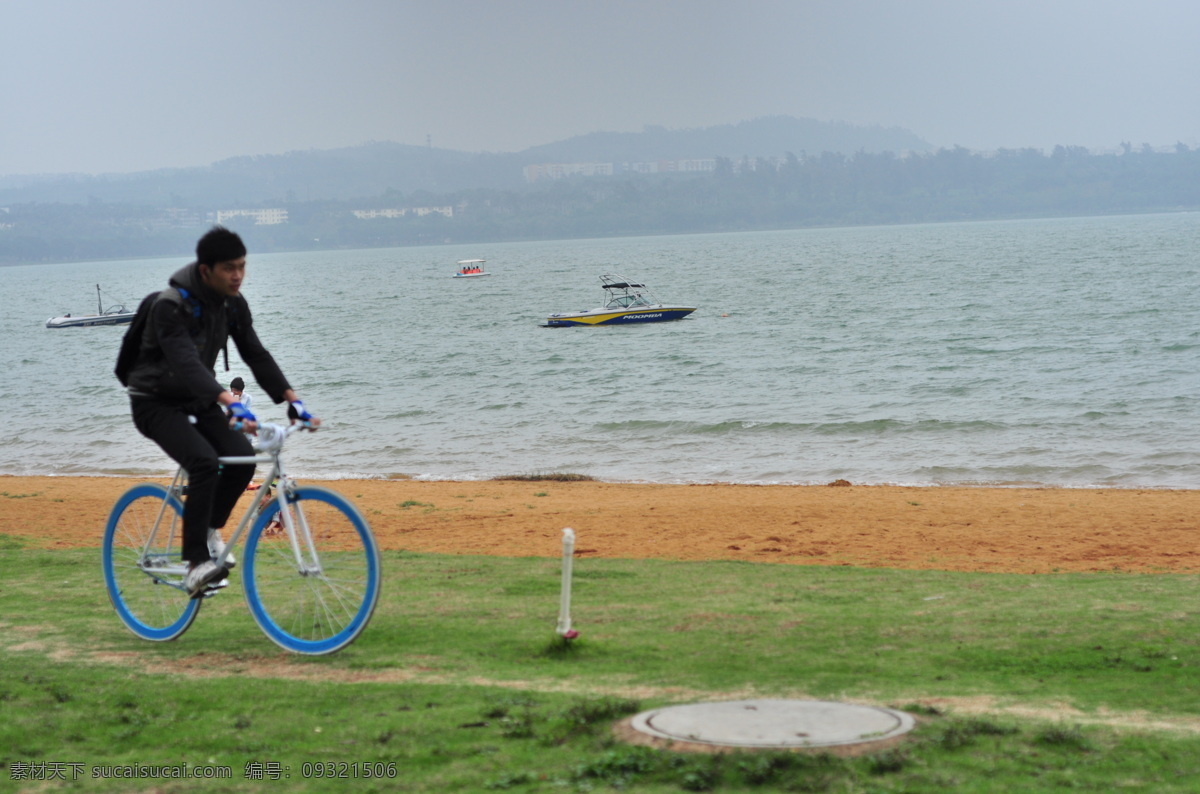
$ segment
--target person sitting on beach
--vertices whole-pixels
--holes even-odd
[[[253,448],[241,430],[253,432],[257,424],[253,414],[215,379],[215,359],[232,338],[243,361],[249,366],[257,382],[275,403],[289,402],[289,416],[305,421],[314,430],[321,422],[309,413],[255,333],[249,307],[240,289],[246,272],[246,248],[238,234],[216,225],[197,242],[195,261],[177,271],[152,305],[136,360],[129,371],[128,386],[133,421],[140,433],[153,440],[188,473],[189,483],[183,511],[183,559],[189,564],[185,585],[192,599],[201,596],[213,583],[223,580],[236,561],[227,553],[220,534],[237,500],[253,477],[254,465],[219,465],[219,456],[252,456]]]
[[[230,384],[230,391],[233,395],[236,401],[241,402],[247,410],[252,410],[252,396],[245,392],[245,386],[243,378],[239,377],[234,378]]]

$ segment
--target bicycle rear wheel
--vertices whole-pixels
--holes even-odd
[[[150,641],[166,641],[175,639],[191,625],[198,613],[202,599],[191,600],[182,584],[187,567],[182,558],[182,503],[160,484],[140,484],[122,495],[112,509],[105,530],[102,553],[102,563],[107,593],[121,621],[137,636]]]
[[[374,610],[380,591],[380,560],[377,546],[367,523],[352,504],[336,493],[319,487],[297,487],[287,506],[296,529],[300,558],[299,563],[288,533],[281,527],[280,504],[278,497],[262,510],[249,533],[244,554],[243,582],[247,603],[256,622],[268,637],[287,651],[315,655],[334,653],[355,640],[366,626]],[[309,549],[303,532],[306,525],[311,536],[313,551]]]

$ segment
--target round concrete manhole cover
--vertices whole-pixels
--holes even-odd
[[[910,714],[886,708],[830,702],[775,699],[761,699],[695,704],[665,707],[636,714],[627,724],[634,731],[657,740],[654,744],[669,742],[681,749],[691,749],[687,745],[715,747],[768,749],[813,749],[830,750],[853,747],[863,751],[892,744],[914,727],[915,721]]]

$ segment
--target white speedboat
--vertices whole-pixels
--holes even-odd
[[[634,282],[619,274],[604,274],[599,277],[605,297],[603,306],[594,309],[571,313],[550,314],[545,327],[587,326],[658,322],[682,319],[697,309],[693,307],[662,303],[644,284]]]
[[[124,305],[116,304],[104,309],[99,284],[96,288],[97,292],[98,310],[97,314],[73,315],[69,314],[48,319],[46,323],[46,328],[58,328],[112,325],[121,325],[131,323],[137,312],[128,310]]]
[[[481,259],[458,260],[459,271],[453,274],[453,278],[474,278],[492,275],[483,269],[484,264],[487,260]]]

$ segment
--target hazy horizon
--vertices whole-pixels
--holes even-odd
[[[0,92],[7,118],[0,128],[0,175],[131,172],[207,165],[231,157],[347,147],[378,140],[476,152],[512,152],[593,132],[637,132],[650,125],[676,129],[708,127],[779,115],[906,129],[937,147],[1050,149],[1059,144],[1111,150],[1123,143],[1200,146],[1200,104],[1193,99],[1200,52],[1190,40],[1200,21],[1200,5],[1177,0],[1150,0],[1137,6],[1101,0],[1017,0],[985,7],[948,0],[848,0],[840,4],[645,0],[596,2],[449,0],[434,5],[355,0],[335,6],[304,0],[216,0],[201,7],[175,0],[114,0],[96,4],[59,0],[3,0],[6,24],[0,31]]]

